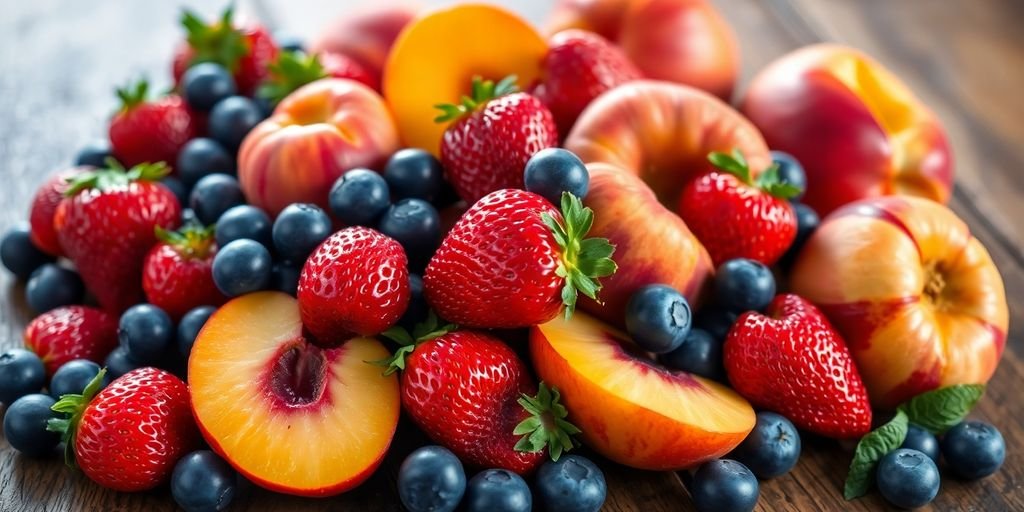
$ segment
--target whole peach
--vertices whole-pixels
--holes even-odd
[[[552,34],[574,28],[592,31],[612,41],[616,41],[619,36],[623,17],[630,4],[630,0],[558,0],[553,9],[546,24],[547,33]]]
[[[310,51],[316,53],[341,53],[355,60],[373,74],[376,83],[380,84],[383,69],[392,45],[402,30],[417,14],[419,8],[412,2],[388,2],[381,5],[347,13],[328,24],[310,44]]]

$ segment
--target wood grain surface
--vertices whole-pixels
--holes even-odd
[[[801,45],[822,41],[837,41],[860,47],[879,59],[912,87],[938,114],[951,136],[956,160],[957,184],[952,205],[990,251],[1004,278],[1010,302],[1010,331],[1006,354],[974,416],[992,422],[1002,430],[1008,446],[1006,463],[998,474],[973,484],[944,477],[939,497],[926,510],[1024,511],[1024,405],[1020,392],[1024,377],[1024,198],[1024,107],[1019,90],[1024,80],[1024,3],[1017,0],[938,1],[934,0],[714,0],[739,35],[743,54],[743,84],[767,62]],[[181,35],[176,22],[181,2],[35,0],[31,2],[4,2],[0,31],[0,230],[25,220],[33,189],[52,171],[69,165],[79,145],[105,134],[105,120],[115,105],[111,87],[144,72],[160,85],[169,85],[169,55]],[[19,456],[0,439],[0,511],[160,511],[176,509],[167,489],[128,495],[105,490],[63,467],[57,459],[35,460]],[[762,483],[758,511],[876,510],[888,508],[875,492],[855,502],[844,502],[840,494],[853,446],[808,436],[800,463],[791,474]],[[320,501],[277,495],[249,485],[243,486],[231,510],[401,510],[393,487],[398,461],[423,438],[416,430],[403,422],[392,454],[373,478],[352,493]],[[603,461],[611,490],[604,510],[646,512],[693,509],[685,488],[686,474],[640,472]],[[339,0],[243,1],[239,8],[266,21],[269,26],[306,36],[315,34],[328,18],[360,2]],[[23,299],[24,289],[0,271],[0,347],[21,345],[21,331],[30,316]],[[549,8],[545,0],[505,1],[538,23]],[[187,2],[209,16],[220,8],[221,2]]]

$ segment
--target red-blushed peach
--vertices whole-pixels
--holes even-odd
[[[415,16],[419,9],[415,2],[388,2],[384,4],[346,13],[328,24],[310,44],[309,50],[314,53],[339,53],[354,59],[375,77],[376,83],[380,83],[385,63],[392,46],[401,31]]]
[[[390,113],[382,98],[370,88],[353,80],[327,78],[305,85],[282,100],[270,118],[257,125],[244,139],[238,155],[238,173],[240,184],[248,201],[274,216],[289,204],[298,202],[313,203],[326,208],[329,188],[347,170],[358,167],[379,169],[390,155],[399,149],[398,134]]]
[[[682,292],[694,307],[702,291],[712,275],[713,267],[710,256],[679,216],[662,205],[652,191],[635,175],[605,163],[592,163],[587,166],[590,173],[589,191],[583,203],[594,211],[594,221],[588,236],[607,238],[616,248],[613,258],[619,269],[612,275],[601,280],[603,287],[599,295],[600,303],[584,297],[580,304],[583,309],[604,321],[622,327],[626,304],[635,291],[648,284],[666,284]]]
[[[986,382],[992,375],[1004,349],[1008,320],[1007,304],[1002,279],[987,251],[970,233],[966,224],[947,208],[931,200],[909,196],[888,196],[852,202],[829,215],[801,251],[791,274],[791,290],[817,304],[847,341],[875,407],[892,408],[919,393],[954,384]]]
[[[558,390],[569,413],[569,419],[582,430],[581,438],[586,445],[613,461],[636,468],[650,470],[676,470],[690,467],[726,454],[742,441],[755,425],[754,411],[744,399],[724,385],[682,372],[668,370],[633,352],[634,346],[623,334],[580,312],[576,312],[569,321],[560,317],[530,330],[530,351],[532,360],[539,377]]]
[[[791,153],[801,162],[807,173],[807,190],[803,200],[822,216],[845,204],[859,199],[894,194],[906,194],[924,197],[944,203],[950,198],[953,180],[953,161],[946,135],[938,118],[893,74],[879,63],[858,50],[834,44],[820,44],[799,49],[776,60],[754,78],[742,101],[742,110],[761,131],[771,148]]]
[[[580,29],[592,31],[611,41],[617,41],[620,33],[623,18],[630,4],[630,0],[557,0],[553,9],[547,20],[545,29],[548,34],[554,34],[567,29]]]

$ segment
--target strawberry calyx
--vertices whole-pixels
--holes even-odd
[[[175,231],[169,231],[158,225],[153,229],[157,240],[170,246],[182,257],[189,260],[196,259],[203,260],[209,256],[214,246],[215,240],[215,225],[205,226],[192,222]]]
[[[523,452],[539,452],[547,446],[551,460],[557,461],[561,455],[576,446],[576,442],[572,436],[581,433],[580,429],[565,419],[568,413],[566,407],[560,403],[560,394],[557,388],[549,388],[546,383],[540,382],[537,396],[522,395],[517,401],[530,415],[515,427],[513,435],[523,435],[514,447],[515,450]]]
[[[189,62],[189,66],[203,62],[213,62],[223,66],[232,73],[237,71],[240,60],[251,52],[251,44],[244,34],[233,25],[233,6],[229,6],[223,13],[219,21],[209,25],[195,13],[189,10],[184,10],[180,21],[186,32],[186,41],[194,53]]]
[[[776,198],[787,200],[797,196],[802,192],[801,188],[782,180],[779,176],[779,165],[774,163],[762,172],[755,178],[753,178],[749,165],[742,152],[738,149],[733,149],[732,153],[716,152],[709,153],[708,160],[719,170],[736,177],[745,184],[763,191]]]
[[[148,98],[149,86],[148,82],[145,78],[141,78],[134,82],[130,82],[123,87],[115,88],[115,92],[121,103],[119,113],[125,113],[146,102]]]
[[[435,105],[442,113],[433,120],[438,123],[446,123],[454,121],[474,112],[492,100],[518,91],[517,80],[517,75],[510,75],[496,83],[490,80],[485,80],[478,75],[472,78],[471,93],[468,97],[463,95],[459,102],[452,104],[448,103]]]
[[[328,75],[317,54],[306,55],[300,52],[281,51],[275,61],[268,65],[269,78],[259,87],[258,92],[260,96],[268,99],[274,104],[278,103],[289,94],[302,86],[317,80],[327,77]]]
[[[365,362],[386,368],[383,375],[388,376],[400,370],[405,370],[407,356],[413,353],[416,347],[422,343],[442,336],[457,329],[457,325],[451,324],[441,325],[435,312],[431,310],[424,321],[414,326],[412,333],[399,326],[395,326],[384,331],[381,335],[398,343],[399,347],[392,356],[384,359]]]
[[[597,278],[611,276],[618,268],[612,258],[615,248],[607,238],[584,238],[591,228],[593,221],[593,211],[588,207],[584,207],[579,198],[568,192],[563,192],[561,200],[562,222],[545,212],[541,215],[544,223],[551,231],[562,252],[556,275],[565,279],[561,294],[566,319],[570,318],[574,311],[579,293],[599,302],[597,294],[603,287]]]
[[[107,169],[92,169],[78,174],[68,180],[69,187],[64,193],[65,197],[72,197],[85,190],[96,189],[102,191],[119,187],[124,187],[134,182],[141,181],[155,182],[167,176],[171,170],[164,162],[148,163],[139,164],[127,170],[113,158],[106,158]]]
[[[101,388],[103,380],[107,372],[107,368],[102,368],[97,374],[86,386],[81,394],[64,394],[51,408],[54,412],[61,413],[65,417],[48,419],[46,431],[59,433],[65,445],[65,463],[70,467],[75,468],[74,456],[75,452],[75,435],[85,409]]]

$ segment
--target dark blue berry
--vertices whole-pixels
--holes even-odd
[[[41,266],[34,271],[29,279],[25,289],[26,297],[28,304],[35,312],[42,313],[58,307],[80,303],[84,300],[85,290],[84,283],[77,272],[59,266],[53,263],[49,263]]]
[[[780,476],[790,471],[798,461],[801,451],[801,439],[795,426],[788,419],[776,413],[764,411],[757,413],[755,427],[738,447],[729,456],[748,467],[758,478],[768,479]]]
[[[188,311],[180,320],[177,328],[176,339],[177,348],[180,354],[186,358],[189,356],[192,347],[200,331],[208,319],[216,309],[214,306],[199,306]]]
[[[333,185],[329,193],[328,201],[331,212],[339,222],[349,226],[359,225],[364,226],[372,226],[390,205],[390,190],[388,184],[382,176],[375,172],[367,169],[353,169],[342,175]]]
[[[239,205],[229,209],[222,214],[217,221],[215,230],[217,246],[222,247],[235,240],[242,239],[249,239],[260,243],[269,248],[272,247],[272,222],[268,214],[258,207],[247,205]]]
[[[23,396],[41,391],[46,382],[46,372],[43,362],[35,353],[25,349],[15,348],[0,354],[0,402],[8,405]]]
[[[900,447],[910,449],[916,450],[926,455],[938,464],[940,456],[940,449],[938,439],[929,431],[917,425],[909,423],[907,434],[904,441]]]
[[[8,406],[3,421],[4,438],[16,450],[28,456],[39,457],[51,454],[60,442],[61,438],[60,433],[47,431],[48,420],[57,418],[57,414],[50,408],[55,404],[55,400],[51,396],[37,393],[23,396]]]
[[[292,52],[304,52],[304,43],[302,38],[294,34],[279,31],[274,33],[274,39],[280,50]]]
[[[107,164],[106,160],[112,157],[112,149],[108,140],[104,139],[99,139],[90,142],[79,150],[75,158],[74,166],[89,166],[97,168],[106,168]]]
[[[744,258],[739,258],[727,261],[720,266],[715,277],[715,292],[718,303],[733,311],[740,313],[751,310],[761,310],[768,306],[775,295],[776,287],[774,276],[769,268],[760,262]]]
[[[780,267],[786,269],[791,268],[804,245],[820,224],[820,219],[816,212],[808,206],[802,203],[794,202],[792,205],[797,222],[797,233],[790,247],[779,261]]]
[[[425,300],[423,280],[419,275],[410,272],[409,277],[410,300],[409,304],[398,323],[403,327],[410,331],[418,324],[426,320],[429,312],[429,306]]]
[[[452,452],[440,446],[425,446],[414,451],[403,461],[399,469],[397,480],[398,494],[403,505],[411,512],[451,512],[458,506],[465,492],[467,484],[462,464]]]
[[[439,197],[444,185],[443,168],[440,162],[430,153],[422,149],[408,148],[397,151],[390,159],[385,166],[383,174],[392,195],[397,199],[416,198],[431,202],[435,201]]]
[[[545,510],[565,512],[598,512],[606,499],[607,489],[604,473],[590,460],[577,455],[564,455],[557,461],[546,461],[537,472],[535,484],[539,500]]]
[[[111,379],[115,379],[135,369],[142,367],[146,365],[131,358],[126,348],[122,346],[118,346],[109,354],[105,360],[104,365],[107,369]]]
[[[1001,467],[1005,459],[1005,442],[1001,433],[993,426],[987,423],[979,421],[965,421],[948,430],[941,441],[941,450],[948,467],[954,474],[963,479],[972,480],[983,478],[992,474]]]
[[[398,241],[403,247],[407,255],[409,268],[417,273],[425,269],[441,240],[440,218],[436,209],[429,203],[421,199],[403,199],[389,208],[380,219],[379,230],[384,234]]]
[[[30,239],[30,230],[27,224],[19,224],[9,229],[4,235],[0,245],[0,260],[7,269],[19,279],[28,279],[34,271],[44,264],[54,262],[55,258],[39,249]]]
[[[168,314],[158,307],[151,304],[138,304],[128,309],[121,315],[119,323],[118,334],[120,345],[125,348],[132,359],[136,361],[149,364],[158,362],[171,343],[175,333],[174,326]]]
[[[189,189],[183,184],[181,180],[173,176],[167,176],[160,180],[160,183],[172,192],[178,201],[180,205],[187,205],[189,201]]]
[[[236,151],[247,134],[260,122],[265,118],[261,109],[249,98],[242,96],[230,96],[217,103],[210,112],[208,119],[208,131],[211,137],[219,142],[229,151]]]
[[[194,211],[190,208],[182,208],[181,221],[181,225],[199,224],[200,222]]]
[[[526,190],[542,196],[549,200],[553,205],[561,205],[562,192],[569,192],[579,198],[585,197],[588,191],[589,183],[589,174],[583,162],[574,154],[567,150],[559,148],[548,148],[535,153],[526,164],[524,172],[524,181]]]
[[[634,292],[627,304],[625,316],[625,324],[628,332],[634,341],[644,350],[658,354],[665,354],[680,347],[690,330],[692,318],[690,307],[685,297],[676,290],[666,285],[654,284],[645,286]]]
[[[742,463],[728,459],[716,459],[701,465],[694,475],[690,490],[697,512],[749,512],[755,507],[759,494],[759,486],[756,476]]]
[[[210,138],[200,138],[191,139],[178,152],[175,170],[178,176],[187,187],[192,187],[201,179],[207,175],[217,173],[233,175],[236,171],[234,157],[218,142]]]
[[[246,239],[241,239],[232,242],[219,249],[214,258],[212,269],[213,278],[216,285],[221,292],[230,297],[238,296],[268,288],[270,283],[272,262],[270,253],[267,248],[257,242]]]
[[[245,203],[245,198],[236,178],[227,174],[215,173],[206,176],[199,180],[191,192],[189,204],[199,221],[204,225],[215,224],[222,214],[234,207]]]
[[[265,96],[261,95],[258,92],[252,99],[258,108],[264,119],[270,117],[275,109],[276,105],[271,99]]]
[[[532,510],[532,494],[526,482],[517,474],[504,469],[488,469],[477,474],[468,482],[465,500],[466,512],[528,512]]]
[[[288,206],[280,212],[272,227],[272,240],[277,252],[284,260],[297,264],[303,264],[307,258],[318,245],[332,233],[332,224],[328,215],[316,205],[303,203],[296,203]]]
[[[296,297],[297,292],[298,283],[301,273],[302,267],[285,262],[278,262],[273,265],[270,288]]]
[[[99,372],[101,368],[97,363],[84,359],[76,359],[67,362],[58,368],[51,378],[48,388],[50,395],[56,399],[67,394],[81,394],[85,388]],[[110,382],[110,375],[106,374],[103,381],[103,387]]]
[[[807,187],[807,178],[803,167],[795,157],[787,153],[780,151],[772,151],[771,154],[773,161],[778,167],[778,176],[781,181],[795,186],[800,189],[800,193],[792,199],[797,200],[803,197]]]
[[[184,456],[176,463],[171,478],[172,495],[176,503],[187,512],[208,512],[225,510],[234,498],[238,476],[232,467],[210,450],[198,450]]]
[[[706,331],[695,327],[689,333],[681,345],[673,351],[660,356],[659,360],[668,367],[715,380],[723,380],[725,375],[723,366],[722,353],[722,342],[716,339]]]
[[[695,318],[695,325],[704,330],[714,338],[720,342],[724,342],[729,331],[738,319],[739,313],[714,305],[705,307]]]
[[[876,472],[876,483],[881,494],[890,503],[898,507],[909,509],[921,507],[932,501],[937,495],[940,485],[940,477],[938,469],[933,460],[919,451],[901,448],[893,451],[884,456],[879,463]]]
[[[209,112],[219,101],[236,94],[237,90],[235,82],[230,72],[221,65],[210,62],[203,62],[190,67],[184,74],[181,80],[181,87],[185,101],[194,110],[202,112]]]

